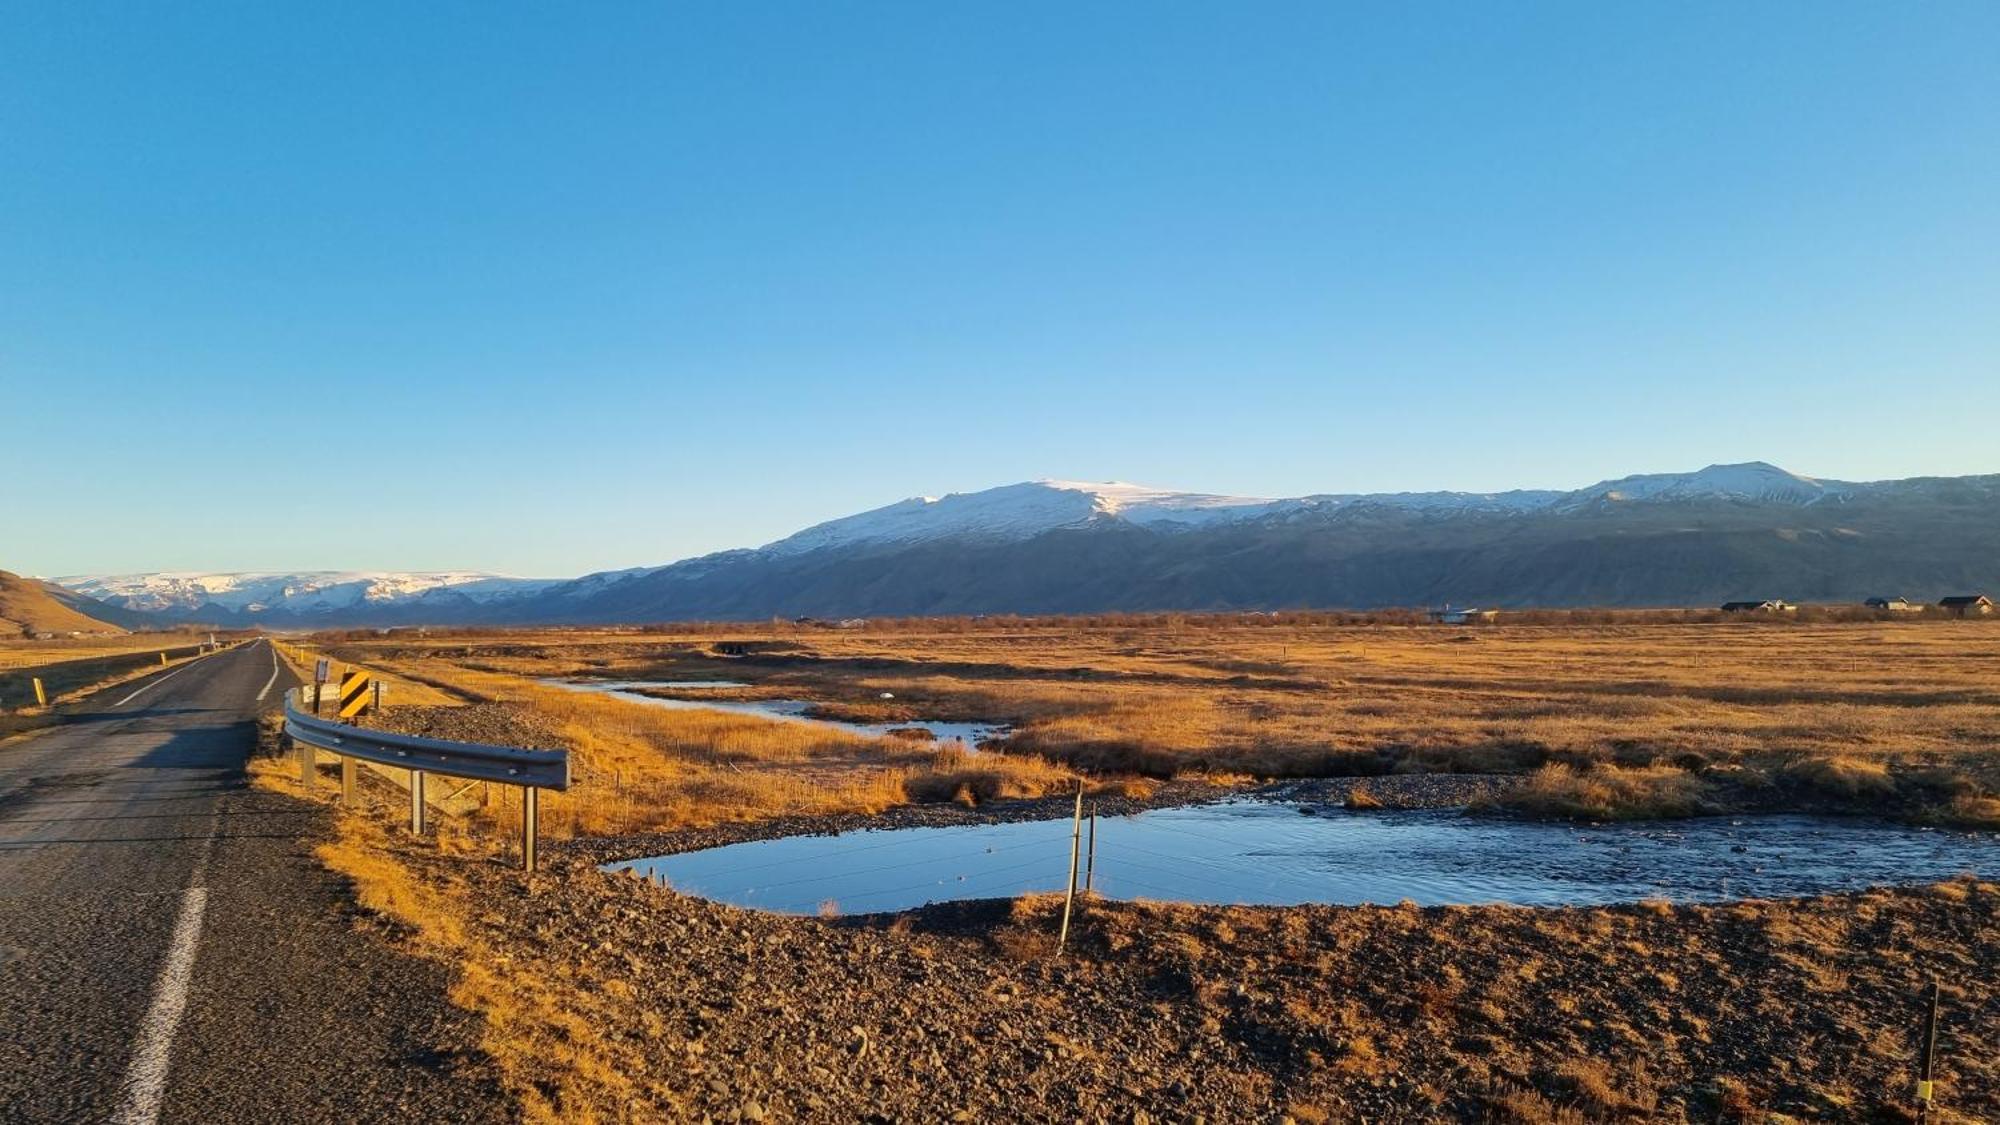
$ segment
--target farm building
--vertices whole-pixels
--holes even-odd
[[[1462,624],[1491,622],[1497,620],[1499,610],[1494,609],[1466,608],[1456,608],[1448,606],[1443,608],[1427,610],[1427,617],[1432,623],[1443,624]]]
[[[1868,608],[1891,612],[1916,612],[1922,609],[1920,605],[1912,602],[1905,598],[1899,596],[1895,597],[1871,597],[1864,603]]]
[[[1721,607],[1723,613],[1774,613],[1795,611],[1798,607],[1779,598],[1759,601],[1733,601],[1724,603]]]
[[[1995,604],[1987,595],[1978,595],[1964,595],[1944,597],[1938,604],[1945,612],[1960,616],[1980,616],[1992,614]]]

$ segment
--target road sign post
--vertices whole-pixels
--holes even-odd
[[[523,786],[523,820],[522,824],[523,840],[523,870],[532,874],[537,868],[538,836],[538,805],[539,789],[528,786]]]
[[[423,835],[426,829],[425,786],[425,770],[409,770],[410,776],[410,822],[411,832],[416,835]]]

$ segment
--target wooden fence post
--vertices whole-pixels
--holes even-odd
[[[1077,882],[1083,804],[1084,782],[1078,778],[1072,829],[1072,846],[1070,852],[1067,888],[1058,945],[1059,954],[1066,946],[1066,941],[1070,926]]]

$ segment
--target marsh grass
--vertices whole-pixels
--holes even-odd
[[[1530,778],[1554,763],[1617,794],[1665,807],[1687,807],[1706,781],[1780,782],[1789,791],[1866,803],[1892,792],[1981,815],[2000,787],[2000,622],[1817,620],[1751,624],[1711,621],[1699,614],[1552,615],[1549,623],[1445,629],[1313,615],[1060,619],[872,623],[866,630],[828,630],[779,625],[665,627],[646,631],[548,631],[361,640],[348,647],[397,658],[421,675],[504,677],[513,693],[524,677],[587,675],[637,679],[732,679],[751,683],[745,694],[813,699],[826,715],[880,722],[927,718],[1011,723],[1007,751],[1100,775],[1169,778],[1215,774],[1268,778],[1419,772],[1505,773]],[[783,748],[780,734],[752,734],[741,751],[728,731],[682,728],[674,737],[716,762],[812,764],[839,755],[825,747]],[[1958,780],[1950,787],[1906,784],[1906,778],[1942,771]],[[1572,794],[1587,805],[1604,792]],[[1628,773],[1592,775],[1603,764]]]
[[[912,801],[957,801],[971,805],[998,798],[1041,796],[1074,785],[1075,772],[1034,757],[984,755],[896,738],[866,738],[827,728],[722,711],[660,708],[611,696],[553,687],[522,675],[429,662],[417,668],[342,647],[339,657],[462,698],[522,707],[555,732],[555,740],[571,751],[572,789],[542,797],[542,823],[552,837],[627,834],[790,816],[874,813]],[[492,787],[477,817],[495,831],[510,830],[519,817],[519,795],[506,787]]]

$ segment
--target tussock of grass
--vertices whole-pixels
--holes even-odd
[[[1623,820],[1698,815],[1708,810],[1707,787],[1698,777],[1669,766],[1631,768],[1603,765],[1585,771],[1559,762],[1542,767],[1531,776],[1492,799],[1492,805],[1533,816],[1594,820]]]
[[[2000,797],[1963,795],[1955,798],[1943,809],[1937,818],[1943,823],[1958,827],[2000,829]]]
[[[1804,759],[1788,764],[1781,773],[1784,778],[1826,795],[1846,799],[1868,796],[1885,796],[1895,791],[1896,787],[1885,762],[1879,759],[1864,759],[1850,755]]]
[[[976,754],[954,748],[939,750],[924,768],[904,774],[903,787],[907,799],[920,802],[953,801],[970,806],[997,799],[1039,797],[1069,787],[1074,781],[1074,773],[1036,758]]]

